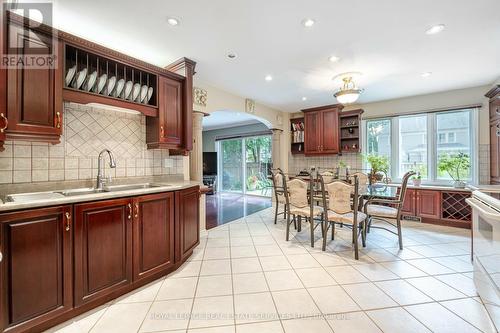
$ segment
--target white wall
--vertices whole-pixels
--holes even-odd
[[[214,87],[202,81],[198,80],[195,75],[194,80],[194,86],[203,89],[207,91],[207,104],[205,108],[198,105],[194,105],[194,110],[208,113],[212,113],[216,111],[241,112],[245,112],[245,97],[235,95],[226,91]],[[283,170],[288,170],[288,152],[290,148],[289,113],[285,113],[278,110],[266,106],[256,102],[255,116],[264,120],[271,124],[271,128],[283,129],[283,133],[281,137],[281,144],[280,151]]]

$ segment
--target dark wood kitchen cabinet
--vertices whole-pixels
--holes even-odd
[[[74,241],[75,274],[74,278],[75,284],[75,305],[78,306],[97,299],[102,298],[127,287],[132,281],[132,229],[133,217],[131,198],[108,200],[74,205],[75,214]]]
[[[24,332],[43,322],[57,317],[71,310],[73,305],[72,250],[72,227],[71,206],[59,206],[61,207],[44,208],[4,214],[0,215],[0,250],[3,255],[0,265],[0,300],[0,325],[1,331],[18,332]]]
[[[159,107],[158,110],[158,117],[147,117],[146,121],[147,133],[147,142],[148,148],[164,148],[177,149],[181,148],[183,129],[182,125],[183,123],[182,118],[183,114],[182,103],[182,82],[177,81],[166,77],[160,77],[158,84],[159,95],[158,100]]]
[[[418,191],[411,189],[407,189],[402,207],[401,212],[404,215],[412,215],[412,216],[416,215],[416,192]]]
[[[200,225],[199,216],[200,190],[199,186],[194,187],[176,192],[176,261],[182,261],[191,255],[193,250],[199,243],[199,235]]]
[[[305,155],[320,155],[335,154],[339,153],[339,112],[342,110],[343,106],[337,104],[301,110],[304,112],[305,132]]]
[[[440,219],[441,215],[441,205],[440,203],[441,195],[439,191],[429,190],[418,190],[416,194],[416,212],[417,216],[424,218],[436,219]]]
[[[147,195],[134,198],[133,203],[134,212],[133,243],[133,270],[134,280],[138,280],[146,278],[161,272],[165,272],[174,265],[174,250],[175,198],[174,192],[169,192],[157,194]]]
[[[62,130],[63,113],[62,90],[63,71],[62,50],[62,43],[52,36],[50,28],[43,25],[32,27],[29,22],[25,22],[13,15],[8,15],[6,34],[6,52],[16,58],[23,56],[30,57],[36,57],[37,62],[24,65],[9,66],[6,72],[6,112],[2,118],[2,126],[6,128],[6,139],[11,140],[42,141],[42,142],[59,143]],[[36,65],[40,59],[44,60],[41,67]]]

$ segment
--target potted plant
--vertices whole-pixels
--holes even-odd
[[[369,154],[365,157],[366,161],[370,164],[372,170],[370,176],[372,183],[374,183],[383,179],[385,173],[387,176],[387,173],[389,169],[389,161],[388,157],[380,155],[370,154]]]
[[[416,175],[412,177],[412,181],[414,186],[418,186],[417,187],[421,185],[422,176],[421,175],[419,171],[417,171]]]
[[[444,154],[440,156],[438,166],[438,170],[441,172],[445,172],[452,178],[453,182],[453,186],[456,188],[464,188],[466,184],[462,179],[466,178],[470,169],[470,157],[466,154],[461,152],[457,154]]]

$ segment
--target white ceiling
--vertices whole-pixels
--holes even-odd
[[[253,98],[261,103],[291,112],[307,107],[333,103],[332,91],[339,87],[330,80],[336,74],[347,71],[359,71],[363,73],[357,84],[366,90],[359,101],[363,103],[434,92],[489,84],[500,76],[500,0],[426,0],[412,1],[390,0],[292,0],[209,0],[152,0],[148,1],[100,0],[56,0],[55,25],[65,30],[158,65],[163,66],[180,57],[186,56],[198,62],[197,70],[199,78],[217,87],[242,96]],[[442,33],[430,36],[425,34],[426,28],[441,22],[447,26]],[[305,17],[315,19],[316,24],[308,30],[300,23]],[[172,28],[165,20],[171,15],[180,19],[180,25]],[[328,58],[331,54],[341,58],[338,63],[329,63]],[[225,56],[232,51],[239,56],[231,61]],[[275,78],[269,83],[263,79],[269,73]],[[429,71],[433,73],[429,78],[422,78],[420,74]],[[309,99],[305,102],[300,99],[304,96]]]
[[[203,118],[203,130],[211,130],[232,127],[246,125],[261,123],[256,119],[252,116],[245,113],[233,112],[220,111],[218,112],[214,112],[208,116]]]

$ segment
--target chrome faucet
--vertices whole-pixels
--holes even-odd
[[[103,153],[108,153],[110,161],[109,164],[110,168],[116,168],[116,162],[113,155],[111,151],[107,149],[103,149],[99,154],[98,159],[98,169],[97,178],[96,189],[102,189],[103,187],[104,182],[103,169],[102,162],[103,164]]]

